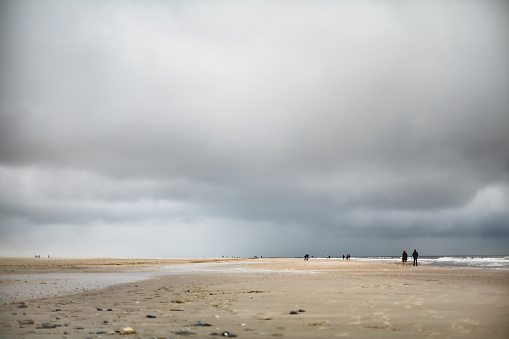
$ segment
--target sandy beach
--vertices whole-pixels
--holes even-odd
[[[0,258],[0,291],[2,296],[0,338],[104,338],[124,335],[133,338],[227,337],[252,338],[329,338],[338,337],[361,338],[509,338],[509,271],[425,266],[412,267],[393,262],[350,261],[319,259],[195,259],[98,259]]]

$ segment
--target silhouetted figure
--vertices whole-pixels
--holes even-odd
[[[404,250],[402,255],[402,259],[403,265],[405,265],[406,267],[407,263],[408,255],[406,251]]]
[[[412,255],[413,259],[413,266],[417,266],[418,251],[417,253],[416,249],[415,248]]]
[[[309,258],[309,254],[305,254],[304,259],[306,262]]]

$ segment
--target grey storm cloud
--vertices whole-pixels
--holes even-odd
[[[0,226],[1,255],[32,255],[36,251],[54,251],[57,255],[130,256],[298,255],[314,251],[322,256],[344,250],[361,254],[398,254],[403,247],[421,246],[423,253],[508,253],[509,226],[509,6],[503,1],[331,2],[107,1],[2,1],[0,13]],[[319,253],[323,247],[332,253]]]

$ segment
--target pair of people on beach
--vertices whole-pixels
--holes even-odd
[[[412,254],[413,260],[413,266],[417,266],[417,263],[418,253],[415,248]],[[403,265],[407,266],[408,255],[406,251],[404,249],[402,256]]]

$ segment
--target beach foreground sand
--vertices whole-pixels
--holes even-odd
[[[0,268],[4,278],[21,274],[30,275],[30,279],[39,279],[46,273],[88,273],[93,276],[114,272],[158,272],[149,279],[114,285],[98,289],[83,289],[60,296],[4,302],[0,310],[0,338],[39,338],[50,337],[73,338],[103,338],[121,336],[136,338],[222,337],[255,338],[283,337],[288,338],[414,338],[427,337],[450,338],[509,338],[509,271],[504,271],[423,266],[414,267],[392,262],[374,262],[315,259],[304,261],[300,259],[265,259],[254,259],[0,259]],[[15,285],[22,289],[28,282],[4,279],[0,288],[5,289],[10,285]],[[177,273],[164,274],[168,265],[187,265],[185,270]],[[198,266],[204,271],[189,269]]]

